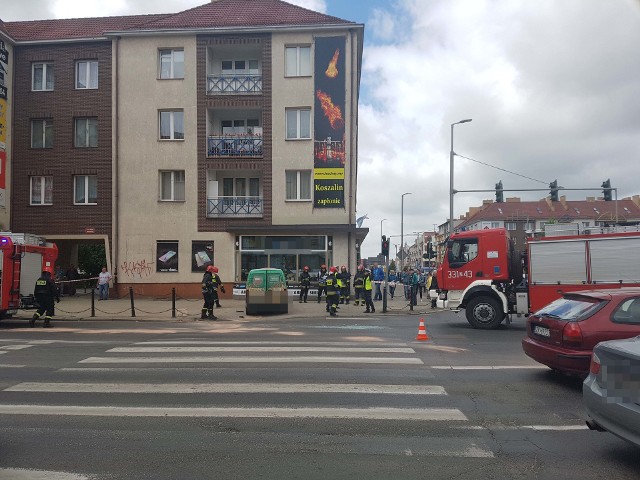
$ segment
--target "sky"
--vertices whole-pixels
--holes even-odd
[[[289,0],[294,4],[366,25],[359,108],[359,135],[357,217],[368,215],[362,226],[371,229],[360,251],[363,258],[379,253],[381,229],[399,247],[402,228],[405,243],[412,242],[420,232],[432,230],[449,219],[451,124],[465,118],[473,121],[454,126],[454,190],[493,190],[500,179],[506,189],[545,189],[538,192],[505,192],[505,197],[519,196],[522,200],[538,200],[548,195],[548,184],[555,179],[561,187],[585,190],[560,192],[572,201],[602,195],[599,187],[608,178],[620,198],[640,193],[640,0]],[[207,2],[203,0],[112,0],[108,2],[80,0],[25,0],[4,2],[0,15],[3,21],[178,12]],[[493,191],[481,193],[458,192],[454,197],[454,218],[486,199],[496,199]]]

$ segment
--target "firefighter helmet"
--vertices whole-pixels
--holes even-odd
[[[218,267],[214,266],[212,266],[212,269],[213,273],[218,273],[219,270]]]
[[[335,273],[337,271],[336,267],[332,266],[332,268],[331,266],[329,270],[331,273]]]
[[[43,275],[45,273],[49,273],[51,275],[55,274],[52,266],[45,266],[42,271]]]
[[[308,266],[304,266],[303,270],[305,271],[309,271],[309,267]]]
[[[215,267],[213,265],[209,265],[206,269],[206,271],[211,273],[215,272]]]

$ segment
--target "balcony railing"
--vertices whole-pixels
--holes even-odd
[[[221,217],[262,218],[263,214],[263,201],[262,197],[237,197],[223,196],[225,197],[207,198],[207,217],[219,218]]]
[[[263,157],[263,141],[261,136],[257,136],[247,135],[235,137],[214,135],[207,138],[207,157],[219,157],[223,156],[234,157]]]
[[[208,75],[207,80],[207,95],[246,94],[262,94],[262,75]]]

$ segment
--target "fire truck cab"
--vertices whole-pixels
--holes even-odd
[[[32,304],[35,284],[44,269],[49,269],[53,272],[54,265],[58,255],[58,250],[55,244],[47,242],[36,235],[7,232],[0,232],[0,318],[14,314],[26,304]]]

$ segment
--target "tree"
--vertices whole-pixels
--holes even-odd
[[[96,277],[101,271],[102,266],[106,265],[106,254],[104,245],[89,244],[87,245],[80,245],[78,249],[78,266],[79,270],[84,272],[89,277]]]
[[[390,263],[389,270],[392,270],[396,271],[396,267],[395,260],[392,260]]]

